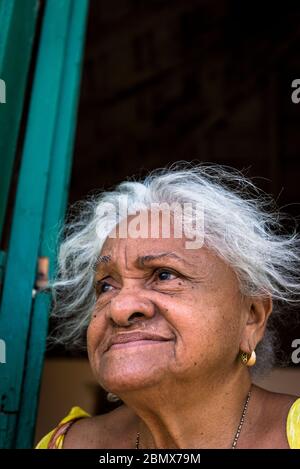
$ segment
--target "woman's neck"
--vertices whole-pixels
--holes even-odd
[[[127,395],[123,400],[135,413],[138,417],[137,430],[140,434],[139,448],[230,448],[239,425],[246,397],[251,385],[249,373],[246,372],[220,382],[211,383],[208,379],[204,385],[195,383],[189,386],[176,383],[171,387],[160,389],[148,389],[138,393],[134,396]]]

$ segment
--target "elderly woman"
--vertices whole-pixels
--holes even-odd
[[[272,201],[238,171],[216,165],[186,165],[152,172],[144,181],[124,181],[113,192],[106,192],[82,206],[79,219],[71,224],[60,250],[58,279],[54,284],[54,315],[59,321],[58,340],[70,345],[77,345],[86,340],[90,364],[97,381],[108,393],[120,399],[123,405],[106,414],[92,417],[78,407],[73,408],[67,417],[38,444],[39,448],[300,448],[300,399],[294,396],[269,392],[251,383],[253,374],[269,371],[273,363],[274,332],[273,318],[282,313],[282,306],[298,304],[300,294],[299,276],[300,246],[297,234],[288,235],[282,228],[279,216]]]

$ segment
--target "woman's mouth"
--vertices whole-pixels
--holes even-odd
[[[161,344],[164,342],[168,342],[173,339],[158,334],[143,332],[145,331],[136,331],[131,333],[120,333],[112,336],[108,342],[108,347],[107,345],[106,352],[110,349],[114,349],[140,346]]]
[[[146,340],[136,340],[123,343],[117,343],[113,344],[108,348],[110,349],[114,349],[131,347],[147,345],[161,344],[165,342],[169,342],[171,340],[152,340],[148,339]]]

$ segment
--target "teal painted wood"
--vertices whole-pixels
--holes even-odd
[[[54,131],[47,194],[42,231],[41,246],[39,255],[48,257],[50,261],[50,279],[54,277],[56,264],[56,243],[59,231],[64,217],[70,176],[79,91],[88,5],[88,0],[72,0],[71,14],[69,20],[64,63],[59,95],[60,109],[57,117]],[[36,297],[33,305],[30,337],[27,355],[25,375],[23,386],[19,417],[17,425],[17,431],[16,448],[30,448],[33,444],[37,405],[46,339],[50,301],[49,295],[39,292]]]
[[[2,234],[7,202],[13,167],[21,116],[24,102],[25,90],[32,50],[33,41],[35,33],[39,2],[38,0],[2,0],[0,3],[0,79],[4,80],[6,87],[6,104],[0,104],[0,239]]]
[[[16,432],[15,443],[12,445],[17,448],[33,448],[34,442],[34,435],[40,385],[42,371],[43,367],[44,355],[48,326],[49,311],[51,303],[51,299],[48,293],[39,292],[35,298],[32,315],[29,340],[27,354],[25,375],[21,394],[20,411],[16,426]]]
[[[4,251],[0,251],[0,284],[1,286],[3,276],[4,274],[6,259],[6,253]]]
[[[4,280],[0,316],[0,334],[6,342],[7,363],[0,366],[0,400],[1,404],[0,421],[0,447],[10,448],[14,445],[16,433],[16,417],[20,410],[20,403],[31,316],[32,300],[32,289],[35,281],[36,267],[44,213],[55,125],[61,107],[60,96],[60,87],[65,57],[65,51],[72,1],[68,0],[47,1],[41,36],[27,126],[14,212]]]

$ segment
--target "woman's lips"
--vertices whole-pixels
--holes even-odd
[[[115,349],[120,348],[137,346],[152,345],[160,344],[164,342],[168,342],[171,340],[170,336],[166,336],[155,333],[143,331],[134,331],[136,332],[124,333],[119,333],[110,337],[106,349],[106,351],[113,348]]]
[[[149,345],[160,344],[168,342],[171,340],[153,340],[147,339],[145,340],[136,340],[128,342],[122,343],[116,343],[111,345],[109,349],[114,349],[131,347],[147,345]]]

